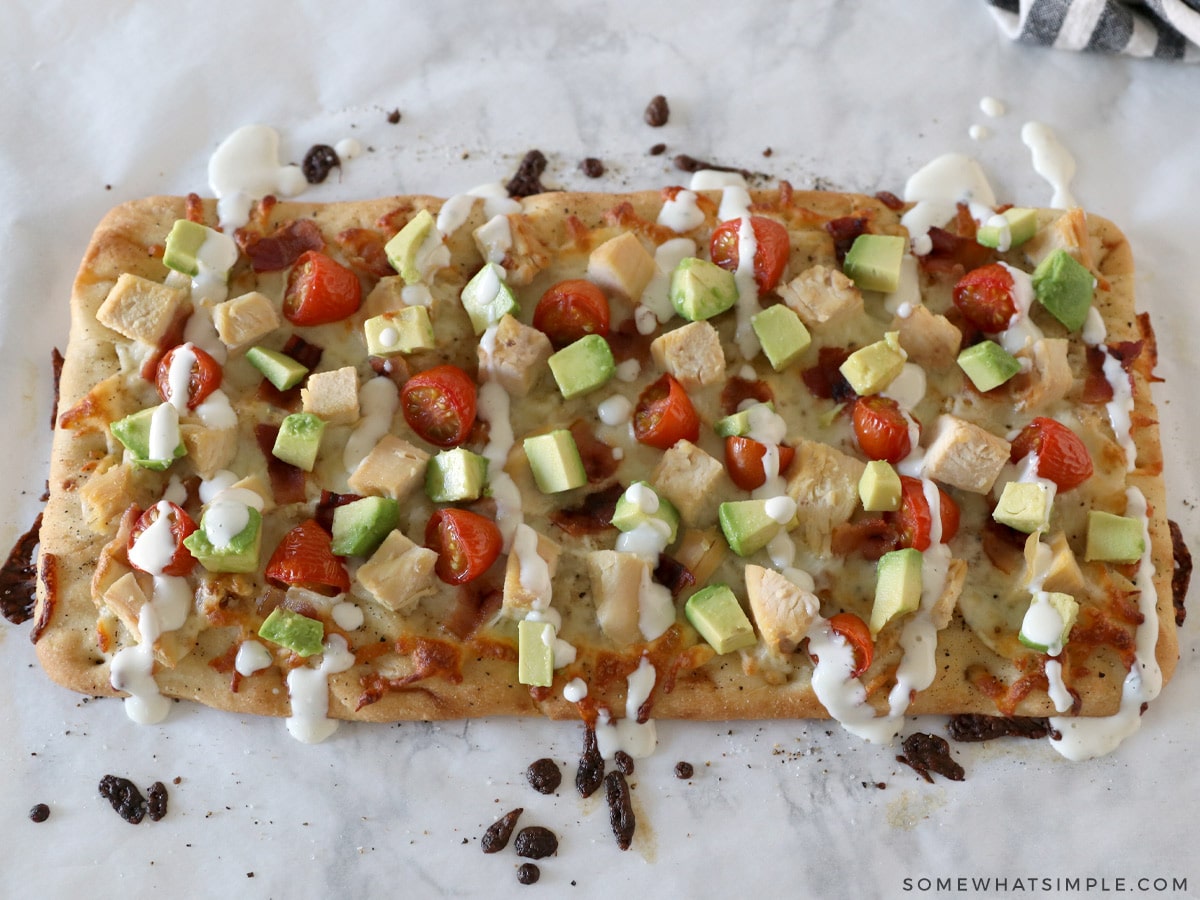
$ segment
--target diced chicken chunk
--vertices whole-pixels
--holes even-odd
[[[98,533],[110,532],[113,525],[128,507],[130,498],[135,495],[131,467],[118,462],[90,476],[79,491],[84,515],[89,528]]]
[[[198,474],[205,479],[210,478],[219,470],[227,467],[236,454],[238,447],[238,434],[236,428],[214,428],[201,423],[181,423],[180,434],[187,452],[187,457]]]
[[[318,416],[330,424],[352,424],[359,419],[358,381],[357,372],[353,367],[347,366],[336,370],[310,374],[301,390],[303,410]]]
[[[623,233],[606,241],[590,253],[587,270],[588,278],[603,288],[635,302],[640,298],[646,286],[656,271],[655,260],[632,231]]]
[[[547,368],[547,362],[554,350],[547,336],[539,330],[523,324],[511,315],[504,315],[497,326],[494,346],[489,367],[486,353],[482,346],[478,349],[481,370],[486,367],[491,376],[512,396],[522,397],[527,395]]]
[[[1030,535],[1026,542],[1025,551],[1025,567],[1021,584],[1027,585],[1036,577],[1041,577],[1042,590],[1065,593],[1079,599],[1091,592],[1064,533],[1058,532],[1048,540],[1049,554],[1044,571],[1037,570],[1040,535],[1036,533]]]
[[[1027,355],[1031,363],[1031,370],[1014,378],[1014,385],[1017,390],[1019,407],[1024,410],[1039,410],[1058,402],[1072,389],[1074,377],[1068,358],[1068,341],[1064,339],[1041,339],[1034,342],[1027,354],[1023,352],[1018,356]]]
[[[398,275],[381,277],[374,287],[367,296],[364,302],[364,311],[367,318],[381,315],[388,312],[395,312],[407,305],[403,297],[403,292],[406,284],[402,276]]]
[[[1009,461],[1011,446],[1009,442],[976,425],[949,414],[943,414],[938,418],[934,435],[925,455],[925,475],[948,485],[970,492],[984,494],[990,490],[1004,465]]]
[[[219,304],[213,310],[213,320],[219,337],[229,350],[236,351],[246,347],[278,328],[283,323],[271,300],[261,292],[253,291]]]
[[[651,478],[654,489],[674,504],[687,524],[702,527],[715,523],[718,504],[719,487],[725,476],[724,465],[687,440],[680,440],[663,454]]]
[[[97,311],[96,315],[101,324],[131,339],[138,340],[150,345],[156,345],[166,332],[187,301],[184,291],[124,272],[118,279]]]
[[[404,613],[411,611],[421,597],[432,592],[435,586],[434,566],[437,560],[437,552],[418,546],[398,530],[393,530],[370,558],[357,570],[356,581],[380,604],[393,612]]]
[[[817,329],[824,325],[835,324],[863,313],[863,301],[861,293],[851,280],[836,268],[823,265],[816,265],[807,269],[785,284],[781,284],[777,289],[778,293],[809,329]]]
[[[957,559],[950,559],[948,566],[946,579],[941,593],[930,607],[930,619],[936,630],[941,630],[949,624],[965,583],[968,567],[965,561]]]
[[[429,456],[427,452],[390,433],[381,439],[348,478],[349,488],[362,495],[385,495],[401,501],[423,483]]]
[[[146,589],[151,589],[149,583],[150,576],[142,575],[147,584],[145,590],[134,571],[128,571],[105,589],[103,600],[108,609],[114,613],[136,641],[140,643],[142,639],[139,624],[139,617],[142,607],[147,601]],[[160,634],[154,645],[154,655],[158,662],[172,668],[192,650],[202,625],[197,616],[190,616],[182,627]]]
[[[787,493],[797,504],[796,520],[799,535],[804,544],[815,552],[828,555],[830,551],[832,530],[834,526],[848,521],[859,501],[858,485],[865,468],[865,463],[822,442],[801,439],[796,448],[796,457],[792,463],[787,481]]]
[[[544,244],[539,240],[526,216],[522,214],[514,214],[508,216],[512,244],[503,264],[507,274],[506,282],[511,286],[519,287],[527,285],[538,273],[549,265],[550,255]]]
[[[512,230],[507,215],[498,214],[472,231],[472,237],[479,253],[486,261],[502,265],[512,247]]]
[[[539,597],[539,587],[536,583],[540,574],[535,571],[539,564],[537,560],[526,560],[529,571],[522,572],[526,567],[523,557],[527,550],[517,546],[520,539],[519,533],[507,558],[504,578],[502,606],[505,613],[519,615],[548,604],[550,597]],[[561,547],[543,534],[532,532],[536,535],[535,554],[545,565],[546,587],[549,588],[549,579],[554,576],[561,551]],[[522,581],[523,574],[526,580]]]
[[[1091,246],[1085,214],[1082,209],[1076,207],[1066,211],[1051,223],[1041,228],[1022,248],[1028,261],[1035,266],[1057,249],[1063,249],[1089,269],[1094,271],[1094,257]]]
[[[777,571],[754,565],[746,565],[745,579],[752,616],[768,651],[779,656],[790,655],[801,642],[819,609],[819,599],[812,593],[805,590]]]
[[[633,553],[610,550],[601,550],[588,553],[587,564],[597,615],[601,629],[608,638],[618,645],[626,645],[643,639],[639,624],[640,609],[639,598],[643,578],[649,575],[649,565]]]
[[[664,333],[650,344],[651,353],[658,366],[675,377],[686,389],[691,390],[723,381],[725,374],[725,359],[719,335],[715,327],[706,321],[697,321]]]
[[[961,330],[943,315],[933,313],[924,305],[914,305],[906,317],[895,316],[890,327],[899,333],[899,341],[911,361],[929,370],[937,370],[953,366],[957,358],[962,340]]]

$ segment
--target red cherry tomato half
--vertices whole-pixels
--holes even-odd
[[[322,252],[309,250],[299,256],[289,274],[283,302],[283,315],[293,324],[299,326],[314,326],[340,321],[357,311],[361,303],[361,283],[354,272]]]
[[[738,488],[750,491],[762,486],[766,481],[764,462],[767,446],[760,442],[746,437],[728,436],[725,443],[725,463],[731,479]],[[793,461],[795,450],[785,445],[779,445],[778,451],[779,459],[778,470],[780,474],[784,473]]]
[[[973,326],[987,333],[997,333],[1005,330],[1016,311],[1016,305],[1013,298],[1014,281],[1010,272],[997,262],[968,272],[956,284],[953,290],[953,303]]]
[[[699,418],[683,386],[670,373],[665,375],[645,389],[640,396],[634,411],[633,421],[635,438],[642,443],[665,451],[681,439],[696,441],[699,435]]]
[[[900,533],[900,547],[909,547],[922,551],[927,550],[931,543],[932,517],[922,480],[901,475],[901,501],[899,511],[888,516],[894,516]],[[941,543],[947,543],[955,537],[959,527],[960,511],[953,499],[938,487],[941,528]]]
[[[279,587],[298,586],[327,596],[347,592],[350,587],[349,577],[343,562],[332,553],[332,537],[313,519],[308,519],[287,532],[274,551],[265,570],[267,581]]]
[[[158,393],[164,402],[170,402],[171,398],[170,373],[171,367],[177,356],[189,350],[194,359],[188,380],[188,394],[187,409],[193,409],[201,403],[221,385],[223,374],[222,366],[207,352],[197,347],[188,344],[175,346],[161,359],[156,371],[156,385]]]
[[[896,400],[876,395],[857,398],[854,404],[852,414],[853,429],[861,450],[870,460],[882,460],[894,464],[908,456],[911,450],[909,424]]]
[[[187,576],[192,570],[197,561],[183,544],[184,539],[197,530],[197,525],[185,510],[174,503],[166,502],[169,527],[174,547],[169,563],[162,568],[161,574],[173,576]],[[158,520],[161,514],[158,503],[142,513],[132,528],[128,545],[130,550],[146,530]],[[131,559],[130,564],[141,570]]]
[[[853,650],[855,659],[855,666],[851,673],[851,677],[858,677],[870,667],[874,653],[874,645],[868,625],[858,616],[852,613],[844,612],[836,614],[829,619],[829,624],[832,630],[843,637]]]
[[[1058,491],[1067,491],[1083,483],[1093,474],[1093,463],[1085,444],[1071,429],[1055,420],[1039,416],[1022,430],[1012,444],[1011,461],[1015,463],[1032,452],[1038,456],[1037,476],[1051,480],[1056,484]]]
[[[400,394],[401,407],[406,422],[421,438],[439,447],[452,447],[462,443],[468,436],[475,421],[477,406],[477,391],[475,383],[465,371],[453,364],[443,364],[414,375],[405,382]]]
[[[761,292],[770,291],[777,285],[782,276],[790,254],[790,239],[786,228],[774,220],[764,217],[752,216],[750,222],[756,245],[754,257],[754,270],[756,283]],[[729,271],[736,271],[739,264],[739,233],[742,219],[738,218],[721,223],[714,231],[710,243],[710,257],[712,262]]]
[[[538,302],[532,320],[532,326],[545,333],[555,347],[563,347],[589,334],[608,335],[610,328],[610,310],[607,298],[598,286],[584,279],[574,279],[560,282],[547,289]]]
[[[445,508],[436,511],[428,522],[425,533],[425,546],[439,554],[434,571],[440,579],[449,584],[465,584],[479,577],[493,564],[499,555],[503,542],[499,528],[492,520],[471,511],[455,508]]]

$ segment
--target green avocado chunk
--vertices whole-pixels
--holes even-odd
[[[718,517],[721,529],[731,549],[739,556],[749,556],[766,546],[780,531],[783,525],[767,514],[767,499],[738,500],[721,503],[718,510]]]
[[[872,460],[867,463],[858,485],[859,496],[865,511],[893,511],[898,510],[902,493],[902,485],[898,474],[889,462],[878,460]]]
[[[694,628],[714,649],[719,655],[753,646],[757,641],[753,627],[733,592],[727,584],[713,584],[694,593],[685,603],[685,615]]]
[[[1057,655],[1068,641],[1070,632],[1078,618],[1079,604],[1070,594],[1040,591],[1034,594],[1021,626],[1018,637],[1021,643],[1037,651]]]
[[[316,460],[326,423],[316,415],[309,413],[294,413],[285,417],[281,424],[272,449],[272,455],[282,461],[295,466],[307,472],[311,472]]]
[[[207,239],[211,230],[205,226],[187,219],[180,219],[175,222],[166,238],[162,260],[164,265],[173,270],[194,277],[200,272],[197,257],[201,247]]]
[[[957,358],[957,363],[979,391],[985,393],[1005,383],[1021,370],[1020,362],[994,341],[984,340],[961,351]]]
[[[336,556],[369,557],[396,527],[399,522],[399,504],[395,499],[378,496],[369,496],[335,508],[332,525],[332,551]]]
[[[425,490],[430,500],[436,503],[450,503],[477,499],[481,496],[486,480],[488,462],[486,458],[462,447],[458,447],[451,450],[442,450],[430,459],[426,467]]]
[[[610,523],[621,532],[629,532],[652,520],[662,523],[668,538],[667,544],[673,543],[676,539],[680,522],[680,515],[676,507],[667,499],[656,492],[648,482],[636,481],[618,499]],[[635,495],[639,491],[649,491],[657,500],[657,507],[651,512],[646,511],[640,503],[630,497],[633,491]]]
[[[300,363],[281,352],[255,346],[248,349],[245,354],[245,359],[256,369],[276,388],[281,391],[289,390],[299,384],[308,373],[308,369]]]
[[[214,506],[205,511],[201,520],[200,527],[183,541],[184,545],[204,568],[211,572],[252,573],[258,569],[262,531],[262,515],[252,507],[245,507],[248,517],[248,523],[223,546],[215,545],[210,534]]]
[[[139,466],[154,471],[165,471],[177,459],[187,454],[181,438],[175,449],[171,458],[150,458],[150,439],[152,420],[158,407],[149,407],[110,424],[111,432],[131,454],[133,462]]]
[[[1035,209],[1013,207],[993,217],[977,230],[976,240],[980,244],[1003,252],[1020,245],[1031,239],[1037,231],[1037,213]]]
[[[755,403],[742,410],[719,419],[714,425],[714,429],[717,435],[723,437],[735,436],[740,437],[746,436],[751,432],[753,410],[760,405],[773,413],[775,409],[773,402],[768,401],[764,403]]]
[[[781,371],[794,363],[811,344],[811,335],[797,314],[785,305],[777,304],[766,309],[751,318],[752,327],[768,360],[776,372]]]
[[[991,516],[995,521],[1027,534],[1048,530],[1051,507],[1051,497],[1047,486],[1036,482],[1007,482]]]
[[[891,619],[916,610],[920,604],[922,593],[923,553],[911,547],[885,553],[879,560],[877,567],[876,591],[869,624],[872,635],[877,635]]]
[[[615,361],[607,340],[599,334],[588,334],[550,356],[548,364],[564,400],[590,392],[602,386],[610,380],[615,372]]]
[[[524,439],[523,447],[538,488],[544,493],[555,493],[579,487],[587,482],[587,475],[576,442],[568,429],[558,429],[548,433]]]
[[[669,289],[669,297],[677,313],[690,321],[705,320],[729,310],[738,300],[738,291],[734,274],[709,261],[688,256],[679,262],[672,274]]]
[[[420,248],[435,226],[435,220],[428,210],[422,209],[394,236],[388,241],[384,248],[388,261],[404,280],[407,285],[419,284],[421,277],[417,264]]]
[[[1032,274],[1032,281],[1037,300],[1070,331],[1077,331],[1084,325],[1092,302],[1096,282],[1091,272],[1063,249],[1058,249],[1041,261]]]
[[[519,312],[519,305],[513,292],[506,282],[506,271],[495,262],[488,262],[474,275],[462,290],[460,300],[469,317],[475,334],[480,335],[491,325],[497,323],[507,314],[516,316]]]
[[[1086,561],[1106,561],[1126,563],[1140,560],[1145,551],[1144,527],[1142,521],[1136,518],[1120,516],[1101,511],[1092,510],[1088,512],[1085,557]]]
[[[843,262],[843,272],[862,290],[871,290],[890,293],[898,288],[902,260],[907,246],[907,240],[904,236],[892,235],[860,234],[854,241]]]
[[[533,621],[526,619],[518,622],[518,683],[534,686],[549,687],[553,682],[554,640],[556,636],[553,624],[545,621]]]
[[[409,306],[397,311],[384,313],[368,319],[363,325],[368,354],[375,356],[388,356],[411,353],[417,350],[436,348],[436,340],[428,309],[423,306]]]
[[[265,640],[283,646],[302,657],[307,657],[323,652],[324,625],[321,621],[310,618],[283,607],[276,607],[259,628],[258,635]]]

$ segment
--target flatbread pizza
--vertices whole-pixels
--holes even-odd
[[[536,714],[587,721],[615,748],[653,746],[653,718],[833,717],[870,740],[889,742],[913,713],[1029,716],[1130,718],[1171,674],[1178,654],[1171,591],[1172,558],[1153,400],[1154,333],[1134,305],[1131,248],[1111,222],[1082,212],[1003,208],[917,229],[896,197],[746,188],[740,178],[706,174],[689,187],[628,194],[548,193],[513,200],[500,190],[327,204],[259,201],[243,228],[221,230],[215,201],[156,197],[115,208],[97,228],[75,284],[38,565],[37,654],[52,679],[86,694],[124,694],[131,717],[156,722],[172,696],[244,713],[284,716],[297,738],[319,741],[342,719],[382,721]]]

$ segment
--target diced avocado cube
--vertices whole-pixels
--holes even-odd
[[[477,499],[481,496],[486,480],[488,459],[465,448],[459,447],[451,450],[440,451],[428,461],[425,479],[425,491],[430,500],[436,503],[449,503]]]
[[[978,229],[976,239],[979,244],[1003,252],[1021,245],[1033,237],[1037,230],[1037,213],[1036,209],[1012,207],[1003,213],[994,216]]]
[[[406,284],[412,285],[420,282],[421,276],[417,263],[420,248],[435,227],[435,220],[428,210],[422,209],[394,236],[385,244],[385,251],[388,261],[404,280]]]
[[[877,567],[876,591],[869,625],[872,635],[877,635],[891,619],[918,609],[922,594],[923,553],[911,547],[886,553],[879,560]]]
[[[245,359],[256,369],[276,388],[281,391],[288,390],[298,385],[308,373],[308,369],[300,363],[281,352],[256,346],[247,349]]]
[[[907,355],[899,344],[898,332],[886,332],[885,339],[868,345],[852,353],[838,369],[858,395],[863,396],[877,393],[887,387],[902,371]]]
[[[980,392],[987,392],[1006,382],[1021,370],[1021,363],[996,342],[985,340],[961,351],[956,360],[959,366]]]
[[[855,239],[843,262],[843,272],[862,290],[871,290],[890,293],[898,288],[902,261],[908,242],[904,236],[862,234]]]
[[[895,469],[888,462],[880,460],[873,460],[867,463],[858,485],[859,495],[865,511],[896,511],[899,507],[902,490],[899,476]]]
[[[538,488],[544,493],[555,493],[582,486],[587,482],[587,475],[575,441],[569,430],[558,429],[547,433],[524,439],[523,446]]]
[[[1035,482],[1008,482],[1005,486],[994,510],[991,516],[995,521],[1027,534],[1048,530],[1052,500],[1049,489],[1046,485]]]
[[[154,405],[110,424],[110,429],[112,433],[130,453],[134,463],[144,468],[155,471],[164,471],[177,459],[187,454],[181,437],[170,458],[150,458],[150,443],[153,419],[159,407]],[[173,410],[165,414],[170,417]],[[177,415],[174,420],[177,424]]]
[[[780,531],[783,525],[768,514],[766,498],[740,501],[729,501],[721,503],[718,510],[719,524],[730,548],[739,556],[749,556],[766,546]]]
[[[519,307],[515,296],[505,280],[506,272],[498,263],[488,262],[467,282],[460,295],[461,302],[468,315],[476,335],[482,334],[489,326],[498,322],[505,314],[518,315]]]
[[[368,557],[374,552],[399,523],[399,503],[393,498],[377,496],[370,496],[335,507],[332,524],[332,552],[339,556]]]
[[[709,261],[693,257],[687,257],[680,261],[672,273],[669,290],[669,297],[677,313],[690,321],[705,320],[728,310],[735,304],[738,298],[738,291],[734,274]]]
[[[272,449],[272,455],[307,472],[311,472],[316,460],[326,423],[319,417],[310,413],[294,413],[285,417],[281,424]]]
[[[774,413],[774,407],[772,401],[760,404],[756,403],[736,413],[723,417],[714,424],[714,429],[717,435],[723,437],[735,436],[740,437],[748,435],[752,427],[752,416],[759,414],[752,411],[757,407],[762,406]]]
[[[1035,650],[1057,656],[1068,640],[1070,632],[1078,617],[1079,605],[1071,595],[1063,593],[1038,591],[1033,596],[1029,607],[1023,619],[1018,638],[1025,645]]]
[[[756,645],[757,639],[751,623],[731,589],[726,584],[715,584],[706,587],[692,595],[685,604],[685,615],[694,628],[714,649],[719,655]]]
[[[1049,255],[1037,266],[1032,275],[1032,281],[1037,300],[1070,331],[1077,331],[1083,326],[1092,302],[1096,280],[1089,270],[1063,249],[1058,249]]]
[[[1085,559],[1089,561],[1134,562],[1140,560],[1145,551],[1144,525],[1140,519],[1120,516],[1092,509],[1088,514]]]
[[[811,344],[811,336],[797,314],[784,304],[776,304],[751,317],[751,323],[764,352],[775,371],[781,371],[796,361]]]
[[[605,384],[615,374],[615,361],[607,340],[599,334],[588,334],[550,356],[548,362],[555,380],[564,399],[569,399],[589,392]]]
[[[262,516],[255,508],[236,504],[217,503],[205,511],[198,529],[182,541],[184,545],[204,568],[211,572],[252,573],[258,569],[262,531]],[[213,537],[220,531],[217,518],[224,519],[228,511],[227,507],[241,507],[236,511],[239,515],[243,509],[247,523],[225,543]]]
[[[555,627],[549,622],[524,620],[518,622],[518,683],[534,686],[549,687],[553,682],[554,643],[556,638]]]
[[[164,265],[171,269],[193,277],[200,271],[197,256],[201,247],[207,239],[211,230],[205,226],[187,219],[178,219],[174,224],[166,239],[162,261]]]
[[[324,625],[321,621],[313,619],[283,607],[276,607],[259,627],[258,636],[268,641],[285,647],[301,657],[307,657],[323,652]]]
[[[617,501],[610,523],[621,532],[629,532],[653,519],[664,524],[667,530],[669,544],[676,540],[680,519],[680,515],[676,507],[667,499],[658,494],[646,481],[637,481],[630,485]]]
[[[423,306],[409,306],[397,311],[385,313],[364,321],[364,333],[369,354],[375,356],[387,356],[412,353],[417,350],[436,348],[436,340],[428,309]]]

